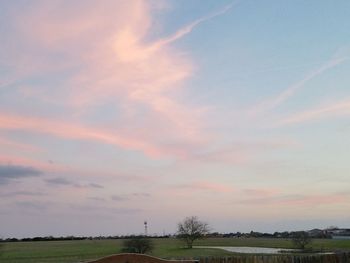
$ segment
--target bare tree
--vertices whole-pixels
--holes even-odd
[[[304,250],[307,245],[311,243],[312,240],[311,239],[308,233],[304,231],[297,231],[299,232],[294,232],[292,236],[292,241],[297,248]]]
[[[184,240],[188,248],[192,248],[193,243],[195,240],[203,238],[205,235],[209,233],[210,229],[207,223],[200,221],[196,216],[192,216],[184,219],[182,222],[178,223],[178,229],[177,234],[178,238]]]

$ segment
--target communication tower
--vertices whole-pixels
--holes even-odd
[[[148,229],[147,222],[145,219],[144,224],[145,236],[149,235],[148,234]]]

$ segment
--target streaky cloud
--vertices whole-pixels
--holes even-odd
[[[316,206],[331,205],[348,203],[350,198],[350,194],[341,192],[341,193],[317,194],[286,194],[284,195],[282,194],[265,197],[259,198],[254,198],[242,200],[237,202],[238,203],[246,205],[255,205],[262,206],[260,205],[271,206],[288,206],[292,207],[307,206]]]
[[[346,117],[350,116],[350,99],[340,101],[330,104],[318,107],[301,112],[286,117],[279,121],[277,125],[290,125],[302,123],[308,123],[317,121],[321,121],[326,119],[340,117]]]
[[[174,189],[187,191],[190,190],[191,192],[194,191],[204,191],[218,193],[229,193],[235,190],[234,189],[234,188],[228,185],[222,183],[206,181],[194,181],[196,182],[192,182],[183,184],[174,185],[169,188]]]
[[[123,195],[115,195],[111,196],[111,199],[114,201],[124,201],[129,200],[129,198]]]
[[[48,203],[39,202],[25,201],[19,201],[15,203],[19,208],[24,209],[30,211],[43,211],[47,210],[50,206],[50,204]]]
[[[96,188],[101,189],[105,187],[99,184],[93,183],[89,183],[87,186],[94,188]]]
[[[187,35],[192,32],[195,28],[196,27],[202,23],[212,19],[218,16],[222,15],[226,13],[231,9],[239,2],[237,1],[236,1],[224,7],[220,10],[204,17],[198,19],[186,26],[178,30],[175,34],[161,40],[155,43],[156,46],[160,46],[169,44]]]
[[[45,180],[47,183],[55,185],[75,185],[72,182],[64,178],[60,177],[55,177],[57,178],[47,179]]]
[[[45,196],[48,194],[42,191],[11,191],[13,192],[0,193],[0,197],[12,197],[21,196],[25,196],[30,197],[28,196],[34,197],[41,196]]]
[[[105,187],[101,185],[94,183],[77,183],[63,177],[56,177],[54,178],[46,179],[45,182],[51,185],[60,186],[68,186],[76,188],[91,188],[102,189]]]
[[[274,98],[268,99],[258,104],[249,110],[250,114],[256,115],[267,112],[276,108],[282,104],[294,95],[298,91],[302,89],[305,85],[308,82],[327,71],[343,63],[344,63],[350,59],[347,55],[343,57],[334,57],[327,61],[319,67],[314,70],[310,72],[299,81],[293,84],[276,96]]]
[[[2,145],[6,147],[17,148],[17,149],[29,152],[36,152],[42,150],[35,146],[30,144],[17,142],[18,141],[8,139],[6,138],[1,138],[0,136],[0,145]]]

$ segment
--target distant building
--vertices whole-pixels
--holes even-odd
[[[327,234],[328,234],[334,239],[350,239],[350,229],[348,228],[331,228],[326,230]]]
[[[317,229],[314,229],[307,231],[310,237],[316,238],[325,236],[326,232],[325,230]]]

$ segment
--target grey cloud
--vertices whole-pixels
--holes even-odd
[[[143,211],[142,209],[132,208],[113,208],[111,209],[112,213],[121,214],[130,214],[139,213]]]
[[[10,182],[10,180],[23,178],[39,176],[43,173],[39,170],[33,167],[16,165],[0,165],[0,184],[6,184]]]
[[[103,186],[95,183],[82,184],[76,183],[65,178],[61,177],[55,177],[57,178],[53,178],[45,180],[48,183],[53,185],[64,186],[70,186],[78,188],[97,188],[99,189],[104,188]]]
[[[246,204],[250,204],[254,205],[259,204],[272,204],[288,202],[295,201],[301,201],[306,197],[303,195],[278,195],[274,196],[261,198],[255,198],[247,199],[239,201],[239,203]]]
[[[132,196],[137,197],[146,198],[151,197],[151,194],[147,193],[133,193]]]
[[[110,198],[115,201],[124,201],[129,199],[129,198],[123,195],[114,195]]]
[[[44,180],[48,183],[58,185],[72,185],[74,184],[70,181],[64,178],[60,177],[57,177],[55,178]]]
[[[270,204],[277,205],[319,205],[338,203],[343,202],[348,203],[349,197],[350,197],[349,193],[345,192],[338,192],[334,193],[331,193],[319,195],[306,195],[302,194],[278,195],[273,196],[264,198],[257,198],[242,200],[238,203],[244,204],[259,205],[263,204],[270,205]]]
[[[94,188],[105,188],[103,186],[95,183],[91,183],[87,185]]]
[[[48,194],[41,192],[25,191],[13,191],[15,192],[2,193],[1,192],[0,197],[5,197],[22,196],[44,196]]]
[[[73,204],[69,207],[75,211],[90,213],[92,212],[90,211],[95,211],[114,214],[132,214],[141,212],[143,210],[136,208],[113,207],[102,206],[92,205],[79,205]]]
[[[115,195],[111,196],[111,199],[115,201],[122,201],[129,200],[133,198],[149,198],[151,195],[148,193],[133,193],[131,194]]]
[[[103,189],[104,187],[104,186],[94,183],[88,183],[86,184],[73,184],[74,187],[81,188],[90,188]]]
[[[100,197],[90,197],[87,199],[98,201],[105,201],[105,199]]]
[[[49,205],[49,204],[40,203],[27,201],[23,201],[21,202],[16,202],[16,205],[22,209],[37,210],[42,211],[47,209]]]

